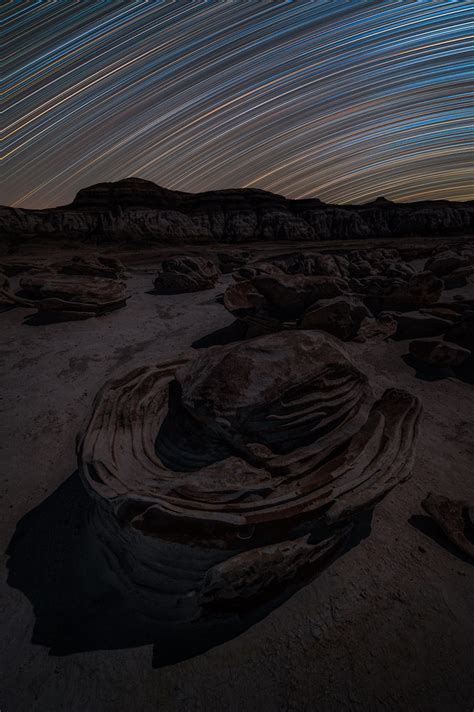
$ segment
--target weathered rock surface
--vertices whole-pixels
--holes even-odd
[[[97,254],[89,255],[74,255],[71,259],[51,264],[51,269],[60,274],[81,275],[110,278],[111,279],[117,279],[124,276],[125,272],[125,268],[121,261],[113,257]]]
[[[469,265],[469,261],[468,257],[456,254],[454,251],[446,251],[436,255],[426,261],[425,270],[430,271],[437,276],[442,277],[458,269]]]
[[[0,230],[4,236],[15,239],[36,237],[63,238],[94,242],[106,240],[150,240],[176,243],[194,241],[235,243],[258,240],[321,240],[355,238],[381,238],[411,235],[473,234],[474,228],[474,206],[472,202],[427,201],[407,204],[375,201],[365,205],[327,205],[316,199],[290,200],[263,190],[251,189],[235,189],[192,194],[168,190],[148,181],[136,178],[129,178],[112,183],[100,183],[81,190],[70,205],[44,210],[31,210],[2,207],[0,215]]]
[[[451,542],[461,551],[474,561],[474,528],[473,505],[470,505],[466,502],[454,500],[432,493],[421,503],[424,509],[436,522]]]
[[[341,278],[330,276],[287,275],[281,271],[276,274],[259,274],[250,280],[238,282],[229,286],[224,295],[224,305],[236,318],[246,320],[253,328],[253,335],[271,332],[286,328],[299,328],[301,319],[308,307],[322,300],[343,295],[348,289],[348,283]]]
[[[451,289],[460,288],[471,282],[474,284],[474,251],[468,247],[460,245],[449,250],[443,249],[435,250],[431,258],[428,259],[424,268],[443,278],[445,289]]]
[[[474,265],[467,265],[469,266],[462,267],[455,270],[449,274],[444,276],[443,279],[446,289],[455,289],[464,287],[468,284],[472,284],[474,289]]]
[[[385,340],[394,336],[397,330],[398,326],[397,316],[388,312],[386,313],[382,312],[375,317],[365,317],[361,323],[355,340],[362,342],[369,340]]]
[[[299,325],[303,329],[320,329],[329,333],[344,341],[353,339],[358,333],[362,322],[365,318],[370,317],[370,312],[362,302],[356,298],[348,296],[322,300],[311,306],[304,314]]]
[[[429,306],[437,302],[444,286],[442,280],[436,277],[430,272],[425,271],[412,275],[408,281],[400,278],[389,278],[382,276],[376,276],[360,280],[354,280],[351,284],[353,291],[362,295],[368,307],[373,311],[409,311]]]
[[[77,444],[80,475],[95,505],[89,524],[96,560],[119,592],[126,592],[127,603],[157,630],[194,631],[214,620],[236,633],[236,611],[243,627],[243,613],[271,599],[288,586],[317,573],[342,547],[360,513],[371,509],[392,488],[409,476],[412,466],[420,412],[419,401],[406,392],[390,389],[375,403],[366,377],[352,365],[336,340],[319,332],[282,333],[228,346],[211,348],[191,360],[187,358],[140,369],[107,384],[97,397],[89,421]]]
[[[213,288],[219,279],[220,273],[218,268],[212,260],[194,256],[186,256],[184,255],[165,260],[161,263],[160,271],[154,281],[155,290],[161,294],[175,294],[200,291]]]
[[[81,275],[69,275],[46,272],[27,275],[21,278],[20,283],[21,291],[19,295],[26,298],[30,307],[34,306],[38,311],[38,318],[49,321],[79,320],[101,315],[112,310],[126,306],[127,301],[126,286],[124,282],[114,279]]]
[[[470,357],[471,353],[469,350],[459,345],[438,339],[418,339],[411,342],[409,346],[410,353],[419,361],[430,366],[439,368],[456,367],[461,365]]]
[[[15,294],[12,289],[8,277],[2,272],[0,272],[0,312],[16,306],[22,306],[28,308],[32,307],[31,301],[20,297]]]
[[[228,274],[240,269],[250,260],[250,252],[246,251],[241,251],[231,250],[224,252],[218,252],[217,255],[218,264],[222,274]]]

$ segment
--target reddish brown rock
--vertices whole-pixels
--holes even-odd
[[[0,310],[5,310],[17,306],[22,306],[30,309],[32,305],[30,301],[17,296],[12,291],[8,277],[2,272],[0,272]]]
[[[451,542],[462,552],[474,561],[474,528],[473,505],[469,505],[467,502],[454,500],[432,493],[421,503],[424,509],[436,522]]]
[[[127,296],[125,283],[118,280],[76,275],[52,274],[48,272],[24,276],[20,281],[21,292],[29,301],[38,311],[39,316],[45,319],[58,321],[84,319],[99,315],[126,306]]]
[[[216,616],[222,627],[228,622],[223,604],[244,612],[326,565],[341,547],[360,513],[372,509],[389,490],[408,477],[412,468],[420,408],[417,399],[402,391],[389,390],[375,403],[366,378],[350,361],[336,340],[319,332],[279,333],[228,346],[210,348],[189,361],[188,357],[137,370],[108,384],[97,397],[85,431],[78,440],[78,460],[81,477],[95,507],[88,521],[96,557],[115,585],[126,590],[127,602],[157,626],[190,625],[193,629]]]
[[[344,341],[352,339],[358,334],[363,319],[369,317],[370,313],[363,303],[359,300],[353,297],[337,297],[332,299],[321,300],[309,307],[303,316],[299,325],[303,329],[320,329],[329,333]]]
[[[97,254],[89,254],[85,255],[77,255],[68,260],[51,264],[51,269],[59,274],[80,275],[102,277],[113,279],[117,279],[124,276],[125,272],[125,268],[121,261],[113,257]]]
[[[218,264],[222,274],[226,274],[231,273],[241,268],[246,265],[250,258],[250,253],[247,251],[230,250],[225,252],[218,252],[217,255]]]
[[[469,258],[460,255],[453,251],[446,251],[440,253],[429,259],[425,264],[425,270],[430,271],[437,276],[442,277],[449,274],[458,269],[469,265]]]
[[[430,272],[421,272],[413,275],[408,281],[398,278],[375,277],[357,281],[352,284],[354,291],[362,296],[371,310],[380,311],[394,310],[402,312],[429,306],[437,302],[443,289],[443,281],[436,277]]]
[[[382,312],[375,317],[365,317],[361,323],[355,340],[362,342],[369,340],[385,340],[394,336],[397,330],[398,324],[396,315]]]
[[[214,288],[220,276],[219,269],[212,260],[195,256],[187,256],[183,255],[165,260],[161,263],[160,270],[154,282],[155,290],[161,294],[174,294],[200,291]]]
[[[259,275],[250,280],[243,282],[238,282],[229,286],[224,295],[224,305],[234,316],[253,324],[254,333],[266,333],[286,328],[295,328],[308,306],[322,299],[343,294],[349,286],[343,279],[327,276],[314,277],[299,275],[287,275],[283,273],[274,275]]]

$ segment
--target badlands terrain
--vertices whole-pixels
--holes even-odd
[[[222,208],[222,195],[188,196],[141,185],[142,197],[126,197],[130,186],[80,191],[72,210],[4,211],[4,240],[0,254],[2,583],[1,712],[271,711],[455,712],[473,709],[474,240],[470,236],[471,206],[289,206],[279,196],[233,194],[231,211]]]

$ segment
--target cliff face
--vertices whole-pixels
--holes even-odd
[[[194,194],[167,190],[151,182],[136,178],[131,178],[112,183],[102,183],[80,190],[71,205],[43,210],[31,210],[0,207],[0,233],[7,238],[64,238],[87,242],[122,240],[154,240],[167,243],[194,242],[236,242],[292,240],[298,241],[409,236],[436,236],[474,233],[474,202],[429,201],[406,204],[396,204],[382,198],[365,205],[328,205],[316,199],[293,200],[261,190],[243,189],[216,191]]]

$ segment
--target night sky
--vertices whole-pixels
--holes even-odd
[[[174,189],[193,191],[233,187],[259,187],[292,197],[317,197],[330,202],[364,202],[381,195],[398,201],[443,198],[463,200],[474,197],[473,2],[381,1],[264,2],[239,0],[218,2],[64,1],[51,2],[8,2],[2,9],[6,20],[7,128],[1,202],[23,207],[45,207],[70,202],[78,189],[93,183],[135,175]]]

